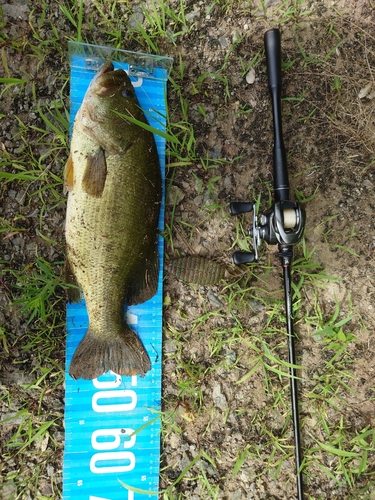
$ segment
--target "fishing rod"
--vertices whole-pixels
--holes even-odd
[[[249,233],[253,240],[254,252],[234,252],[233,261],[237,265],[253,262],[258,259],[258,249],[262,239],[269,244],[278,244],[279,256],[283,269],[285,306],[288,340],[289,369],[295,451],[295,456],[297,480],[297,500],[303,500],[302,459],[300,440],[298,399],[295,348],[294,344],[295,338],[293,327],[292,290],[291,268],[293,257],[293,246],[299,242],[303,234],[305,223],[305,213],[303,207],[289,199],[289,185],[286,155],[282,132],[281,105],[281,50],[280,31],[275,28],[265,32],[264,39],[267,66],[269,90],[271,96],[273,115],[274,147],[273,152],[274,190],[274,204],[268,212],[258,217],[255,204],[247,202],[231,202],[230,207],[231,214],[236,215],[246,212],[253,212],[253,223],[250,228]]]

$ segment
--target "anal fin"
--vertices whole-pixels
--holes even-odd
[[[127,301],[129,305],[133,305],[142,303],[148,300],[156,294],[158,286],[159,265],[158,250],[155,244],[154,252],[146,262],[143,273],[138,272],[130,285],[128,292]]]

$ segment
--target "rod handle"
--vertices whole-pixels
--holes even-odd
[[[282,84],[281,69],[281,42],[280,31],[274,28],[265,32],[264,39],[268,77],[268,84],[272,102],[274,137],[273,162],[274,178],[274,196],[276,202],[289,199],[289,184],[287,166],[286,152],[283,140],[281,108],[281,88]]]
[[[282,83],[281,72],[281,43],[280,30],[274,28],[267,31],[264,35],[264,42],[266,55],[267,67],[269,89],[277,87],[281,88]]]

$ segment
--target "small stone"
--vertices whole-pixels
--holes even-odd
[[[228,47],[228,43],[226,37],[224,35],[219,38],[220,47],[221,46],[222,48],[226,48]]]
[[[211,126],[215,124],[216,120],[215,118],[215,114],[211,111],[209,112],[208,112],[204,118],[204,122]]]
[[[17,494],[17,488],[15,483],[14,483],[11,479],[4,484],[2,484],[1,490],[2,488],[1,498],[5,500],[5,499],[9,499],[16,498]]]
[[[235,363],[235,362],[237,358],[236,352],[233,350],[229,349],[226,353],[225,357],[227,362],[231,364]]]
[[[4,432],[8,432],[15,426],[19,426],[22,422],[22,418],[24,418],[20,415],[17,416],[17,412],[8,412],[10,413],[5,413],[1,415],[1,425],[3,429]]]
[[[253,68],[251,68],[249,72],[246,75],[246,82],[249,84],[253,84],[255,81],[255,69]]]
[[[44,479],[43,478],[40,482],[40,487],[39,485],[40,491],[40,492],[43,496],[44,497],[51,497],[51,496],[53,492],[51,486],[51,484]]]
[[[209,151],[209,158],[214,159],[215,159],[219,158],[221,150],[219,146],[217,145],[215,145],[212,150]]]
[[[144,18],[143,13],[140,11],[134,11],[130,17],[128,22],[128,26],[130,29],[137,30],[139,29],[139,25],[142,25]]]
[[[193,23],[195,19],[199,17],[199,12],[198,12],[194,10],[190,12],[189,12],[185,15],[185,19],[187,23],[191,24]]]
[[[182,457],[180,461],[180,469],[183,470],[187,468],[190,464],[191,463],[191,459],[189,457],[186,452],[184,452]]]
[[[196,206],[201,206],[203,202],[203,195],[199,195],[195,197],[193,201]]]
[[[221,391],[221,386],[222,385],[218,384],[214,387],[213,392],[213,397],[214,405],[218,408],[224,411],[228,408],[228,406],[226,398],[222,392]]]
[[[166,340],[164,343],[163,349],[165,354],[171,354],[176,352],[177,348],[175,342],[172,340]]]
[[[204,470],[211,476],[217,476],[218,474],[217,470],[209,463],[204,460],[201,460],[201,465]]]
[[[211,304],[217,309],[221,309],[223,307],[223,303],[220,300],[211,289],[208,292],[208,299]]]
[[[232,500],[241,500],[245,497],[243,493],[240,489],[239,489],[234,492],[233,492],[232,496]]]
[[[228,190],[231,189],[232,185],[232,179],[228,176],[227,175],[224,179],[223,184],[224,188]]]
[[[14,247],[17,248],[18,252],[21,248],[23,248],[25,244],[25,241],[22,235],[17,235],[13,237],[12,240],[11,240]]]
[[[365,98],[369,93],[371,89],[372,85],[372,81],[370,81],[366,86],[362,88],[358,94],[358,98],[361,99]]]
[[[2,8],[2,12],[4,17],[12,18],[18,20],[27,20],[28,18],[29,9],[27,5],[7,4],[3,4]]]
[[[251,299],[249,302],[249,305],[254,312],[259,312],[266,308],[265,307],[263,303],[255,299]]]
[[[177,205],[184,199],[185,195],[185,194],[178,186],[174,185],[172,185],[170,189],[168,197],[167,204],[171,206]]]
[[[48,75],[46,79],[46,83],[48,87],[50,87],[54,85],[56,81],[56,77],[52,74],[50,75]]]
[[[172,433],[169,438],[169,442],[170,446],[174,449],[176,449],[180,446],[181,442],[181,437],[180,435],[176,433]]]
[[[53,434],[53,437],[57,442],[62,443],[64,442],[64,437],[65,437],[63,432],[59,431],[55,431]]]
[[[24,92],[25,96],[32,96],[33,88],[33,84],[31,83],[27,83],[25,87],[24,88]]]
[[[317,342],[322,342],[323,338],[323,335],[321,335],[316,332],[312,335],[312,338]]]
[[[47,467],[47,473],[48,477],[50,477],[54,475],[55,473],[54,467],[52,465],[48,464]]]
[[[15,198],[17,202],[21,205],[24,205],[25,201],[25,192],[24,190],[20,190],[17,194]]]

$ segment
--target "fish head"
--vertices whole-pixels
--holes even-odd
[[[140,134],[139,127],[126,120],[126,116],[130,116],[141,121],[146,122],[143,112],[140,107],[132,84],[126,72],[121,69],[115,69],[111,61],[104,63],[94,77],[90,84],[77,117],[87,133],[101,144],[106,151],[115,152],[126,148],[128,143]]]
[[[108,61],[102,65],[90,84],[85,96],[84,104],[95,111],[96,116],[105,114],[109,110],[115,110],[121,112],[131,112],[134,107],[139,105],[135,93],[134,88],[127,74],[124,70],[120,69],[115,70],[112,62]]]
[[[134,89],[127,74],[124,70],[120,69],[115,70],[112,62],[105,62],[95,76],[90,86],[91,93],[103,99],[117,97],[117,98],[126,97],[134,97]]]

